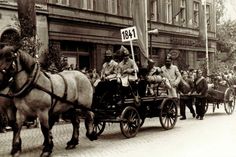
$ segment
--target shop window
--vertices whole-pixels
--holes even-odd
[[[205,59],[206,57],[206,53],[204,52],[197,52],[197,61],[201,61]]]

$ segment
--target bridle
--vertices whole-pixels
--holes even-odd
[[[5,58],[6,62],[7,65],[4,68],[0,69],[0,73],[3,77],[2,83],[3,82],[9,84],[13,79],[14,76],[18,73],[22,71],[23,69],[19,71],[17,66],[16,65],[17,55],[19,54],[15,53],[14,54],[13,56],[9,58]],[[8,61],[9,60],[11,61]]]

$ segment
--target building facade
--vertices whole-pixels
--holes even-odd
[[[12,38],[16,39],[20,37],[20,25],[18,20],[17,5],[17,0],[8,0],[4,1],[0,1],[0,43],[3,44],[7,43],[10,40],[12,40]],[[39,51],[41,52],[46,50],[48,47],[48,40],[49,42],[48,35],[48,28],[47,17],[48,13],[47,8],[47,1],[45,0],[36,0],[37,4],[36,5],[36,10],[37,14],[36,21],[36,25],[37,29],[36,29],[38,41],[39,41],[41,46]]]
[[[49,40],[50,42],[59,46],[64,55],[68,57],[69,64],[77,65],[80,69],[84,67],[101,69],[105,50],[110,49],[116,54],[121,44],[129,46],[128,43],[122,43],[121,40],[120,29],[127,27],[133,26],[132,15],[132,0],[101,0],[97,1],[93,0],[49,0],[48,7]],[[173,55],[175,64],[178,64],[182,69],[193,68],[199,68],[206,58],[205,45],[199,40],[202,11],[203,13],[201,0],[148,0],[149,29],[158,28],[159,32],[157,35],[151,35],[149,42],[149,54],[159,65],[163,64],[164,59],[167,53],[171,53]],[[210,62],[214,61],[214,53],[216,50],[216,25],[215,0],[207,0],[206,11],[208,26],[209,58]],[[139,47],[138,49],[137,44],[134,42],[135,47],[136,59],[140,59]]]
[[[114,53],[118,55],[117,51],[121,45],[126,45],[129,49],[129,43],[121,43],[120,29],[133,26],[132,13],[132,0],[37,0],[37,34],[44,44],[43,49],[47,47],[48,43],[52,44],[58,47],[63,55],[67,57],[69,63],[80,69],[87,67],[87,69],[94,68],[101,71],[105,51],[110,48]],[[201,27],[202,7],[201,0],[148,0],[148,25],[149,29],[157,28],[160,32],[155,35],[149,35],[149,54],[155,60],[159,66],[163,64],[166,54],[171,53],[174,58],[174,62],[182,69],[193,68],[199,68],[205,60],[206,55],[205,50],[205,46],[199,39]],[[0,31],[1,41],[4,35],[7,30],[14,30],[16,33],[18,28],[14,25],[15,21],[11,18],[16,16],[16,0],[0,1]],[[207,0],[206,14],[208,26],[209,58],[210,62],[214,61],[214,53],[216,50],[216,19],[215,0]],[[140,61],[141,54],[136,42],[134,42],[134,47],[136,59]]]

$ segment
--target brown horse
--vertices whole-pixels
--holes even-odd
[[[51,74],[41,71],[38,62],[27,53],[20,50],[15,50],[14,47],[4,47],[0,52],[0,83],[7,82],[11,90],[14,104],[16,108],[16,127],[13,134],[13,142],[11,154],[14,156],[18,156],[21,150],[21,143],[20,132],[23,124],[27,117],[38,117],[41,125],[41,129],[44,136],[43,150],[41,156],[50,156],[53,148],[53,144],[51,130],[59,115],[70,111],[70,117],[73,127],[73,134],[71,139],[67,144],[67,149],[72,149],[78,144],[79,136],[79,124],[80,122],[77,110],[81,111],[81,112],[85,118],[85,126],[87,130],[86,136],[91,140],[97,139],[96,134],[93,130],[93,119],[94,115],[91,109],[93,93],[93,89],[91,83],[85,75],[78,71],[64,71],[58,74]]]

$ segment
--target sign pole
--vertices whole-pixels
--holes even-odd
[[[133,61],[135,62],[135,58],[134,53],[132,40],[130,40],[130,44],[132,57]],[[137,79],[137,72],[135,70],[135,76]]]

